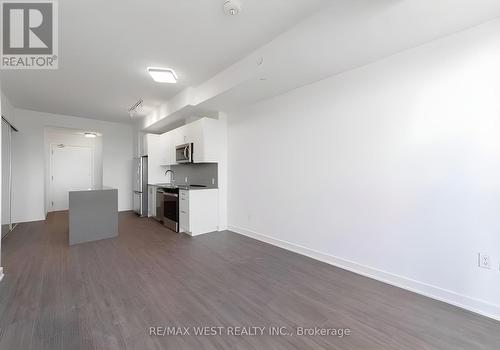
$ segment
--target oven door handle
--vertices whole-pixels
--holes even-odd
[[[164,196],[177,197],[180,195],[173,193],[168,193],[164,192],[164,194],[163,192]]]

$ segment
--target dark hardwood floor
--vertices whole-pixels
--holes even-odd
[[[120,213],[119,238],[68,247],[67,212],[58,212],[50,215],[47,221],[22,224],[2,242],[2,261],[6,275],[0,286],[0,349],[14,350],[25,349],[47,350],[64,349],[342,349],[390,350],[417,349],[469,350],[478,349],[500,349],[500,323],[431,299],[426,298],[230,232],[213,233],[193,238],[171,232],[150,219],[141,219],[130,213]],[[149,326],[191,326],[230,326],[284,327],[292,333],[299,327],[349,328],[352,334],[343,338],[332,336],[269,335],[266,330],[263,336],[245,336],[227,335],[228,327],[222,330],[222,335],[208,336],[182,335],[149,336]]]

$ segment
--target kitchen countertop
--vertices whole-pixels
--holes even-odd
[[[160,183],[158,184],[148,184],[148,185],[157,187],[170,188],[177,188],[183,190],[202,190],[213,189],[217,189],[219,188],[215,186],[199,187],[193,187],[189,185],[180,184]]]
[[[95,191],[112,190],[116,190],[116,188],[105,186],[97,186],[95,187],[85,188],[73,190],[69,190],[69,192],[78,192],[91,191]]]

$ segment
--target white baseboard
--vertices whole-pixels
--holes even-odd
[[[45,221],[46,219],[46,217],[41,217],[36,218],[20,218],[22,219],[17,218],[16,220],[12,220],[12,222],[17,223],[15,224],[26,223],[32,222]]]
[[[478,314],[500,321],[500,305],[494,304],[464,295],[419,281],[351,261],[325,253],[311,249],[292,243],[274,238],[269,236],[236,226],[228,225],[228,230],[288,250],[332,265],[352,272],[367,277],[413,292],[453,305]]]
[[[4,276],[3,271],[3,267],[0,267],[0,280],[1,282]]]

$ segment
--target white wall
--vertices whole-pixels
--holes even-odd
[[[281,96],[229,114],[228,137],[229,167],[229,228],[315,257],[500,319],[500,21],[495,21],[372,64],[290,92]],[[490,253],[494,268],[487,270],[478,267],[478,252]]]
[[[17,127],[16,122],[14,108],[7,97],[1,91],[1,114],[8,120],[10,124],[15,126],[16,127]]]
[[[118,210],[132,210],[132,169],[133,147],[133,134],[131,125],[106,122],[90,119],[44,113],[19,109],[15,109],[16,125],[20,130],[13,141],[13,204],[12,213],[14,222],[41,220],[45,219],[44,210],[45,185],[44,180],[44,127],[54,127],[79,129],[103,133],[102,159],[103,167],[103,184],[109,186],[118,188]]]
[[[219,145],[218,179],[219,197],[219,230],[226,230],[228,223],[228,159],[227,120],[228,117],[226,113],[219,113],[220,130]]]
[[[1,236],[0,238],[0,282],[3,278],[4,274],[3,275],[3,270],[1,256]],[[3,109],[2,104],[4,101],[4,97],[3,93],[0,93],[0,115]],[[4,198],[2,196],[2,188],[1,184],[2,178],[2,173],[0,170],[0,198]],[[0,131],[0,156],[1,158],[2,150],[2,134]],[[0,199],[0,214],[2,211],[2,202]],[[1,160],[0,158],[0,162],[1,164]]]

